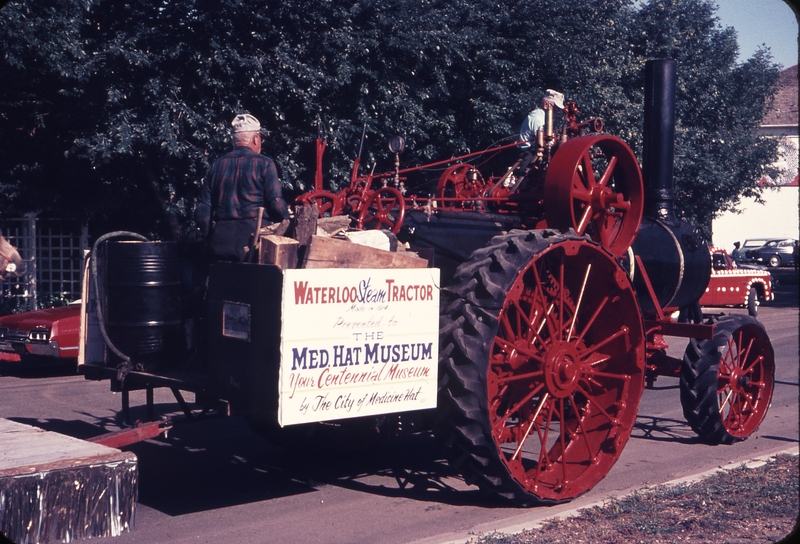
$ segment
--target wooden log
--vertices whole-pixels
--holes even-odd
[[[0,418],[0,498],[0,532],[14,542],[68,542],[95,537],[118,536],[133,529],[138,488],[138,473],[137,460],[134,454]]]
[[[260,264],[271,264],[279,266],[283,270],[297,268],[299,242],[291,238],[273,235],[261,236],[260,246],[261,250],[259,260]]]
[[[299,242],[298,257],[301,262],[305,258],[311,238],[316,232],[319,213],[318,208],[316,204],[296,207],[296,216],[294,219],[294,238]]]
[[[313,236],[307,252],[304,264],[304,268],[428,268],[428,261],[417,257],[410,252],[392,252],[360,245],[344,240],[329,237]]]
[[[318,218],[317,229],[317,234],[326,233],[330,235],[334,235],[340,232],[348,229],[352,221],[349,216],[335,216],[331,217]]]
[[[302,206],[297,208],[295,232],[295,237],[302,247],[307,246],[310,242],[312,237],[316,232],[318,221],[318,209],[315,204],[310,206]]]

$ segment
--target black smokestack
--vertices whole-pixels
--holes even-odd
[[[675,109],[676,61],[670,59],[648,60],[645,67],[645,93],[643,147],[643,176],[645,187],[645,217],[669,219],[674,217],[673,171],[675,127]]]

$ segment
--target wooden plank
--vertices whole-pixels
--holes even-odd
[[[298,261],[298,254],[299,242],[291,238],[273,235],[261,236],[260,246],[261,250],[259,260],[260,264],[272,264],[278,266],[283,270],[296,268]]]
[[[138,469],[136,455],[0,418],[0,494],[4,499],[0,504],[0,532],[14,542],[33,542],[70,541],[93,537],[116,536],[133,529],[138,483]]]
[[[313,236],[309,246],[304,264],[304,268],[428,268],[428,261],[417,257],[409,252],[391,252],[360,245],[347,241],[329,237]]]

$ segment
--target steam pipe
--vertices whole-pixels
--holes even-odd
[[[675,122],[676,62],[672,60],[648,60],[645,66],[645,94],[644,117],[643,179],[645,184],[645,199],[644,218],[631,249],[643,262],[659,306],[683,308],[696,303],[704,292],[710,278],[711,262],[707,245],[698,232],[675,215],[674,206],[673,173]],[[638,293],[648,292],[642,277],[638,275],[633,278]],[[640,305],[646,312],[654,309],[653,301],[640,295]]]
[[[645,187],[645,206],[644,213],[646,217],[671,220],[674,216],[673,165],[674,157],[675,117],[676,61],[669,59],[647,60],[645,67],[645,94],[643,140],[643,176]]]

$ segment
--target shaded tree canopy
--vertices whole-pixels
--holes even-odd
[[[720,27],[710,0],[588,0],[535,0],[499,2],[484,0],[128,0],[27,0],[10,2],[0,10],[0,140],[0,208],[5,214],[35,211],[91,221],[96,231],[127,228],[161,238],[173,238],[192,229],[194,200],[211,160],[229,149],[228,123],[237,112],[252,112],[270,132],[262,152],[276,159],[288,197],[313,185],[315,140],[320,125],[327,143],[324,179],[335,187],[347,181],[364,124],[368,132],[361,163],[391,169],[384,142],[395,133],[407,138],[406,165],[441,159],[514,138],[520,122],[545,88],[560,89],[588,115],[604,117],[607,131],[624,139],[641,154],[644,63],[649,58],[675,58],[678,62],[676,173],[677,205],[694,223],[708,227],[714,213],[733,207],[741,196],[757,196],[756,182],[777,156],[776,142],[755,135],[777,84],[779,69],[766,49],[738,64],[735,30]]]

